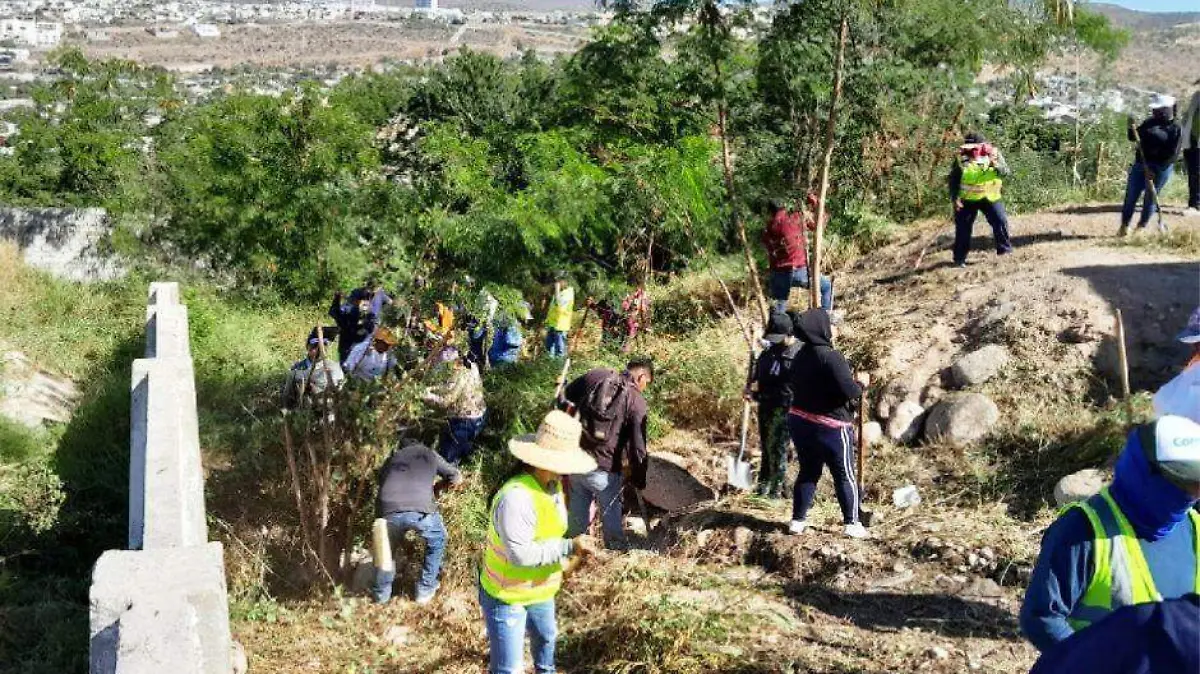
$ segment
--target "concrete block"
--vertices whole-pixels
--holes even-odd
[[[222,546],[218,543],[208,543],[200,546],[142,551],[108,551],[101,556],[93,570],[90,597],[90,672],[95,674],[228,674],[232,669],[230,636]]]
[[[152,282],[149,287],[148,294],[148,305],[176,305],[180,304],[180,297],[179,286],[177,282]]]
[[[131,550],[200,545],[207,541],[203,486],[203,476],[198,433],[198,420],[192,363],[189,358],[136,359],[132,367],[129,544]]]
[[[180,357],[190,357],[190,345],[187,307],[182,305],[168,304],[166,305],[148,305],[146,317],[146,339],[145,358]]]

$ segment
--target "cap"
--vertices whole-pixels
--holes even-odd
[[[1200,307],[1197,307],[1191,314],[1185,329],[1177,335],[1176,340],[1186,344],[1200,344]]]
[[[1184,417],[1167,415],[1160,418],[1154,425],[1155,439],[1155,453],[1153,460],[1164,474],[1186,483],[1200,483],[1200,424]]]
[[[1149,106],[1150,111],[1163,108],[1171,108],[1176,104],[1176,99],[1170,95],[1162,94],[1155,94],[1151,99]]]
[[[778,312],[772,312],[767,321],[764,331],[764,339],[773,344],[778,344],[793,333],[794,327],[792,320],[786,313]]]
[[[322,331],[323,341],[327,344],[331,343],[339,335],[339,328],[335,326],[323,326]],[[317,346],[318,340],[318,332],[315,326],[310,332],[306,342],[310,348]]]
[[[971,131],[966,134],[964,138],[966,143],[976,144],[983,143],[987,142],[985,137],[980,133],[975,131]]]

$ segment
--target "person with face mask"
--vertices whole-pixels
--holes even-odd
[[[343,296],[340,291],[335,294],[328,314],[336,323],[339,329],[338,342],[338,361],[344,363],[350,355],[353,348],[373,335],[377,326],[377,315],[371,311],[372,294],[365,288],[359,288],[352,291],[347,302],[343,303]]]
[[[1137,227],[1140,231],[1147,226],[1158,207],[1148,185],[1148,176],[1153,182],[1155,193],[1161,195],[1171,177],[1181,145],[1182,129],[1174,117],[1175,98],[1160,94],[1153,97],[1150,104],[1151,116],[1135,128],[1135,119],[1129,118],[1128,139],[1132,142],[1140,141],[1133,164],[1129,172],[1120,228],[1117,235],[1122,236],[1127,234],[1138,200],[1146,193]]]
[[[1040,553],[1019,615],[1022,632],[1039,649],[1046,652],[1075,635],[1102,624],[1108,616],[1124,607],[1161,602],[1200,592],[1200,516],[1191,509],[1200,499],[1200,425],[1184,417],[1168,416],[1132,430],[1115,465],[1113,483],[1094,496],[1068,506],[1044,534]]]
[[[958,268],[966,267],[974,223],[978,214],[982,213],[992,228],[997,255],[1004,255],[1012,252],[1013,248],[1009,234],[1007,217],[1002,198],[1002,179],[1011,173],[1002,153],[977,132],[969,132],[965,137],[948,179],[949,193],[954,210],[955,238],[953,249],[953,263]]]

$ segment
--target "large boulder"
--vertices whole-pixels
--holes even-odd
[[[1085,500],[1099,492],[1105,484],[1105,475],[1099,469],[1086,469],[1063,477],[1056,485],[1054,489],[1054,498],[1058,507],[1062,507],[1072,503]]]
[[[983,384],[998,373],[1012,359],[1006,347],[996,344],[989,344],[958,359],[951,367],[951,373],[954,384],[961,388]]]
[[[1000,419],[1000,413],[994,402],[986,396],[976,393],[955,395],[940,402],[927,415],[925,426],[926,437],[932,442],[948,444],[957,447],[966,446],[987,435]]]
[[[902,401],[893,411],[887,426],[887,434],[894,442],[909,443],[917,438],[921,430],[925,409],[920,405],[911,401]]]

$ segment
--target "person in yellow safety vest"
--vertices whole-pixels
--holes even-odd
[[[982,212],[992,228],[997,254],[1004,255],[1012,252],[1013,248],[1009,235],[1007,217],[1002,200],[1002,178],[1009,175],[1010,171],[1000,151],[986,141],[982,135],[976,132],[967,133],[949,176],[949,194],[954,208],[955,226],[955,239],[953,251],[953,262],[956,267],[965,267],[971,244],[973,226],[978,213]]]
[[[579,421],[565,412],[555,410],[546,415],[535,434],[510,439],[508,451],[522,463],[512,477],[503,483],[492,499],[480,581],[479,598],[489,640],[489,674],[518,674],[525,671],[523,661],[525,633],[530,634],[535,673],[553,674],[557,629],[554,602],[569,564],[597,553],[597,543],[587,534],[567,540],[567,516],[560,476],[585,473],[596,470],[596,461],[579,447],[583,429]]]
[[[1167,416],[1132,431],[1116,464],[1112,483],[1098,494],[1066,507],[1046,532],[1020,614],[1021,630],[1039,650],[1046,651],[1122,607],[1172,599],[1200,592],[1200,516],[1192,508],[1200,498],[1200,424],[1179,416]]]
[[[567,347],[567,339],[571,326],[574,308],[575,294],[574,290],[568,283],[564,272],[557,272],[554,284],[552,296],[547,311],[545,345],[547,355],[552,358],[560,359],[566,357]]]

